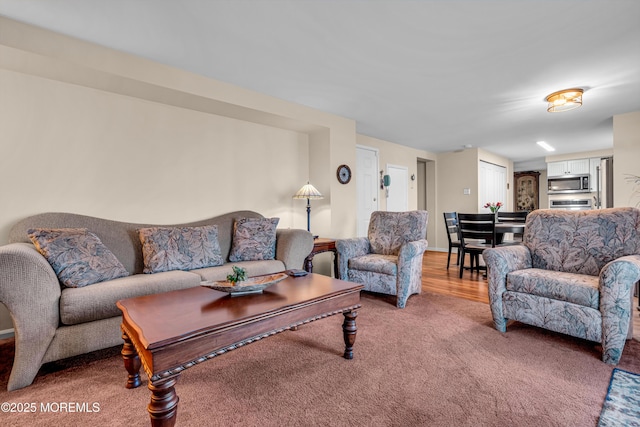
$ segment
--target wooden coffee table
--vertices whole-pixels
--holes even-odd
[[[296,278],[289,277],[257,294],[232,297],[226,293],[203,287],[199,287],[121,300],[116,303],[123,314],[122,328],[124,343],[122,354],[128,375],[126,388],[135,388],[141,385],[140,372],[141,364],[149,378],[148,387],[152,393],[148,409],[152,426],[171,426],[175,424],[179,400],[174,387],[182,371],[197,364],[248,344],[284,331],[294,329],[303,324],[340,313],[344,314],[343,331],[345,345],[344,358],[352,359],[357,329],[356,325],[357,309],[361,307],[360,296],[361,285],[314,274]]]

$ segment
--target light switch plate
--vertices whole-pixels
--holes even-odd
[[[464,188],[463,190],[463,194],[466,195],[470,195],[471,193],[471,189],[469,188]]]

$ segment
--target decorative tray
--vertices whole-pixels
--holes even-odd
[[[226,281],[216,281],[203,283],[200,285],[216,290],[229,293],[232,296],[236,296],[249,294],[262,293],[264,289],[288,277],[288,275],[284,273],[275,274],[252,277],[244,281],[237,282],[234,286],[232,282]]]

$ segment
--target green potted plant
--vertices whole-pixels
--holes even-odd
[[[247,271],[243,268],[236,266],[232,266],[233,274],[231,274],[227,275],[227,281],[232,283],[234,287],[238,282],[247,280]]]

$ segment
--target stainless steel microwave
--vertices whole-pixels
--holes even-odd
[[[552,177],[548,177],[548,194],[586,193],[584,192],[590,192],[589,174],[580,174],[578,175],[567,175]]]

